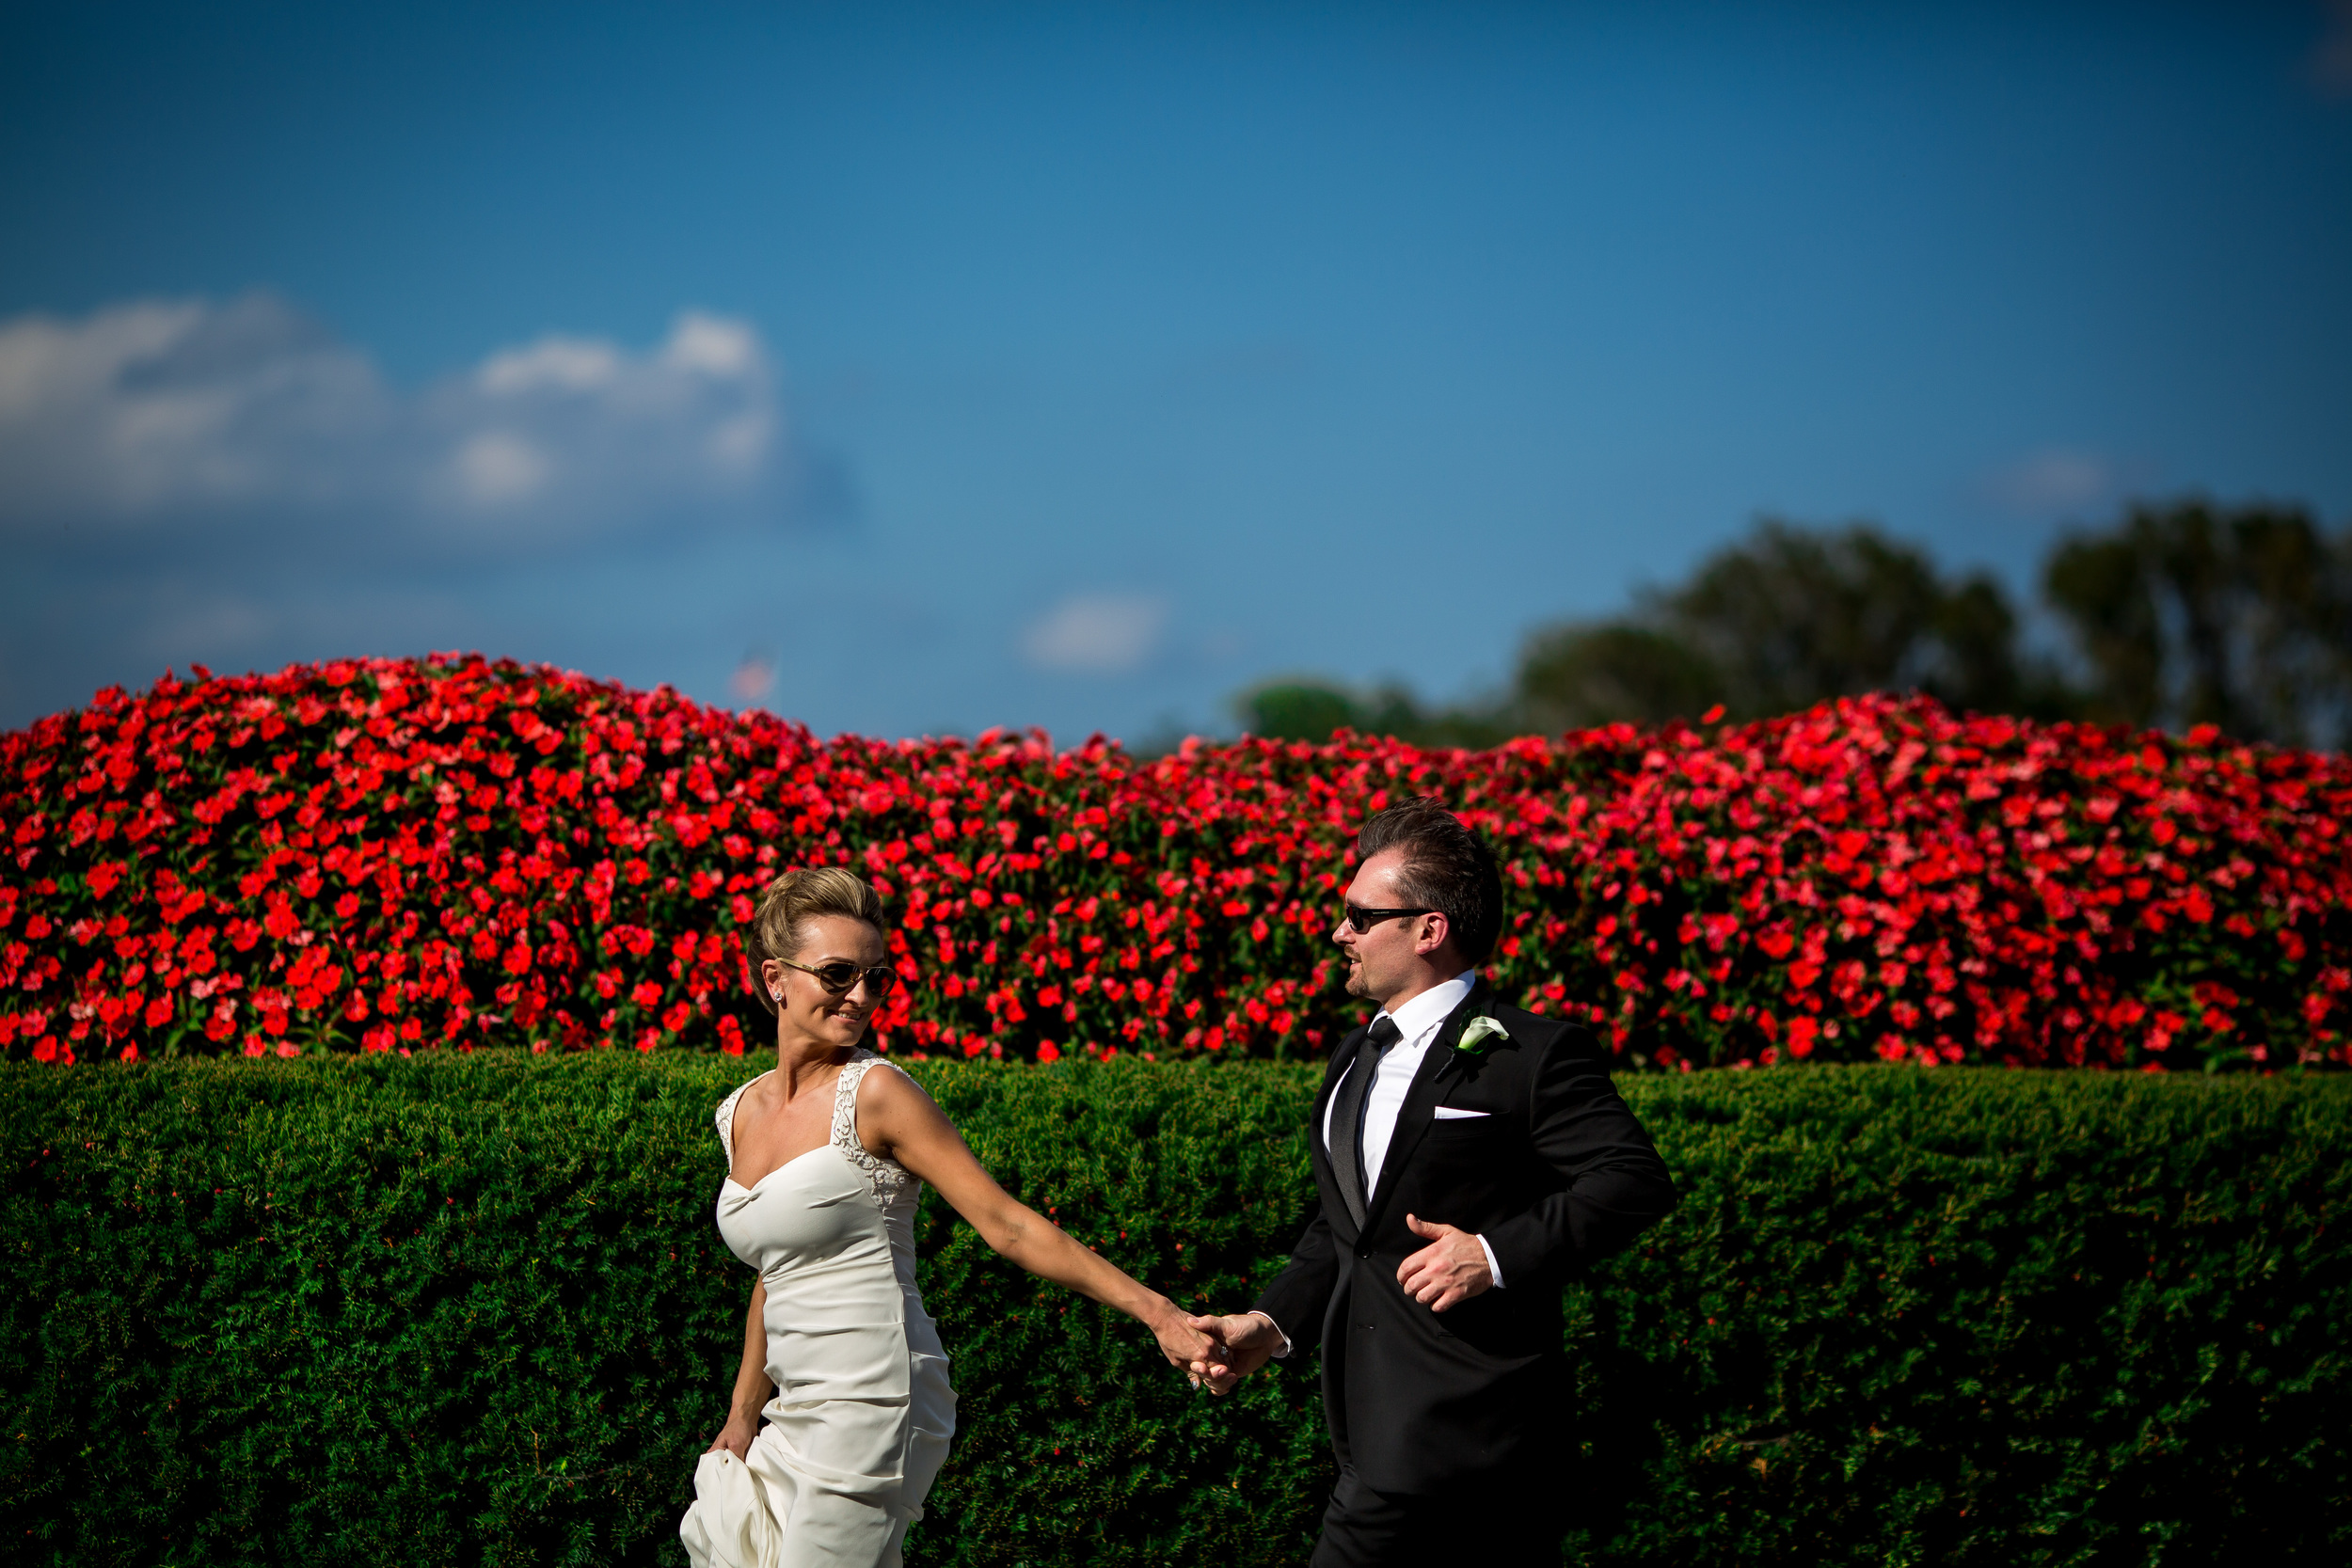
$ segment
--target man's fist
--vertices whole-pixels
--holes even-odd
[[[1439,1313],[1491,1288],[1493,1282],[1485,1249],[1477,1236],[1449,1225],[1431,1225],[1409,1213],[1406,1220],[1412,1232],[1431,1243],[1404,1259],[1397,1274],[1398,1281],[1407,1296]]]

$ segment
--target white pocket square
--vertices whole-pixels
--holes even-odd
[[[1436,1119],[1448,1120],[1480,1118],[1489,1117],[1492,1113],[1469,1109],[1440,1106],[1435,1109]]]

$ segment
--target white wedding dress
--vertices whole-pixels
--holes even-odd
[[[868,1153],[857,1139],[854,1114],[858,1085],[881,1059],[860,1049],[839,1073],[830,1142],[782,1164],[747,1189],[729,1177],[720,1192],[716,1220],[723,1240],[766,1283],[767,1373],[777,1388],[745,1462],[723,1449],[703,1454],[695,1473],[696,1499],[679,1525],[692,1568],[898,1568],[903,1538],[943,1465],[954,1429],[955,1402],[938,1330],[922,1307],[916,1284],[912,1227],[922,1184],[899,1164]],[[732,1120],[740,1087],[718,1108],[715,1121],[732,1170]]]

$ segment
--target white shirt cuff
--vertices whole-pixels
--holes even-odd
[[[1280,1329],[1279,1324],[1263,1310],[1253,1309],[1248,1315],[1260,1317],[1276,1329],[1279,1334],[1282,1335],[1282,1343],[1279,1349],[1273,1354],[1273,1359],[1281,1359],[1289,1356],[1293,1349],[1293,1344],[1289,1337]]]
[[[1502,1288],[1504,1283],[1498,1262],[1490,1245],[1482,1234],[1477,1238],[1484,1252],[1490,1275],[1492,1286],[1498,1289]]]

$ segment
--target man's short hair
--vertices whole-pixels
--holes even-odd
[[[1397,877],[1400,895],[1410,904],[1439,911],[1448,916],[1451,936],[1462,957],[1474,965],[1484,962],[1494,947],[1502,927],[1502,889],[1497,861],[1486,843],[1435,799],[1411,796],[1375,815],[1362,825],[1357,842],[1359,865],[1383,850],[1402,847],[1405,856]]]

